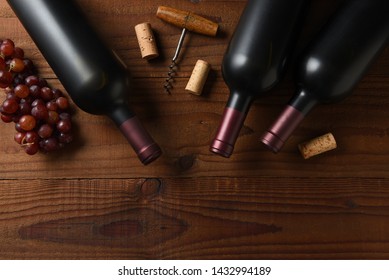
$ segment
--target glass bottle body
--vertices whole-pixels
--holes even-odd
[[[210,151],[228,158],[232,153],[237,137],[252,103],[257,97],[273,88],[280,80],[283,75],[294,44],[295,39],[302,21],[302,17],[307,1],[303,0],[295,1],[249,0],[242,14],[223,59],[222,66],[223,77],[231,93],[223,114],[222,120],[216,135],[211,145]]]

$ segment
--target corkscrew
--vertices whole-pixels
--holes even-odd
[[[176,72],[177,64],[178,60],[186,35],[189,31],[209,36],[216,36],[218,28],[218,24],[202,17],[191,12],[179,10],[172,8],[164,6],[159,6],[157,13],[157,17],[164,21],[179,27],[183,29],[174,55],[169,66],[169,69],[165,84],[164,85],[166,92],[170,94],[170,90],[172,89],[172,81],[174,80],[174,76]]]

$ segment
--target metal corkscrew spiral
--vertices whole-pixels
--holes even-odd
[[[158,18],[179,27],[183,28],[175,53],[170,65],[167,77],[165,81],[164,87],[166,92],[170,94],[173,87],[172,84],[177,68],[177,63],[180,52],[182,48],[185,37],[188,31],[190,31],[205,35],[212,36],[216,36],[218,28],[218,24],[211,21],[202,17],[186,11],[183,11],[164,6],[160,6],[156,14]]]
[[[166,81],[164,87],[167,93],[169,94],[171,93],[170,91],[172,88],[172,82],[174,79],[174,75],[176,72],[177,64],[177,60],[179,56],[185,37],[187,33],[187,29],[185,27],[182,31],[181,37],[180,37],[176,51],[174,57],[172,58],[172,62],[169,66],[168,76],[166,79]]]
[[[173,86],[172,87],[172,82],[174,79],[173,77],[175,73],[174,67],[175,68],[177,64],[173,61],[171,65],[170,63],[168,74],[164,85],[165,91],[169,94],[171,94],[170,90],[171,90]]]

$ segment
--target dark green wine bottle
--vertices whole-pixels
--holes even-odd
[[[308,113],[319,103],[330,103],[339,101],[351,94],[353,90],[380,53],[387,45],[389,38],[389,0],[350,0],[345,2],[307,47],[297,64],[296,75],[297,91],[284,110],[262,137],[261,141],[270,149],[275,152],[279,151],[285,142]]]

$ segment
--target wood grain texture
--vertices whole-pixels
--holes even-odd
[[[389,258],[389,128],[389,48],[384,51],[350,97],[340,103],[318,107],[302,123],[278,155],[265,151],[258,138],[280,111],[293,93],[295,87],[292,78],[293,61],[285,79],[271,93],[254,103],[238,139],[233,156],[229,160],[211,154],[208,148],[218,126],[228,95],[228,89],[222,79],[220,63],[246,0],[204,0],[200,1],[156,0],[135,1],[115,0],[77,0],[96,29],[128,66],[133,78],[132,90],[128,97],[132,107],[164,152],[161,158],[149,166],[144,167],[113,123],[105,117],[86,114],[75,107],[76,140],[67,150],[51,155],[26,156],[13,141],[14,127],[0,122],[0,259],[7,259],[233,259],[370,259]],[[190,33],[185,42],[172,94],[167,96],[162,88],[181,30],[158,19],[155,14],[160,4],[190,11],[219,23],[220,29],[215,38]],[[11,38],[35,61],[41,75],[56,87],[63,89],[55,75],[19,22],[5,0],[0,0],[0,38]],[[296,56],[341,1],[316,0],[312,2],[306,24],[296,48]],[[308,160],[302,159],[297,147],[299,143],[331,131],[338,142],[338,149]],[[150,62],[142,60],[134,29],[134,25],[147,21],[151,23],[161,56]],[[194,96],[183,91],[198,58],[206,60],[212,67],[202,96]]]
[[[274,178],[202,178],[193,179],[168,178],[97,180],[39,180],[18,182],[0,181],[0,236],[1,258],[77,258],[104,259],[108,258],[123,259],[229,259],[234,258],[251,259],[260,258],[305,259],[388,258],[388,247],[389,225],[388,220],[389,192],[387,179],[359,179],[353,178],[331,179],[326,178],[306,179]]]

